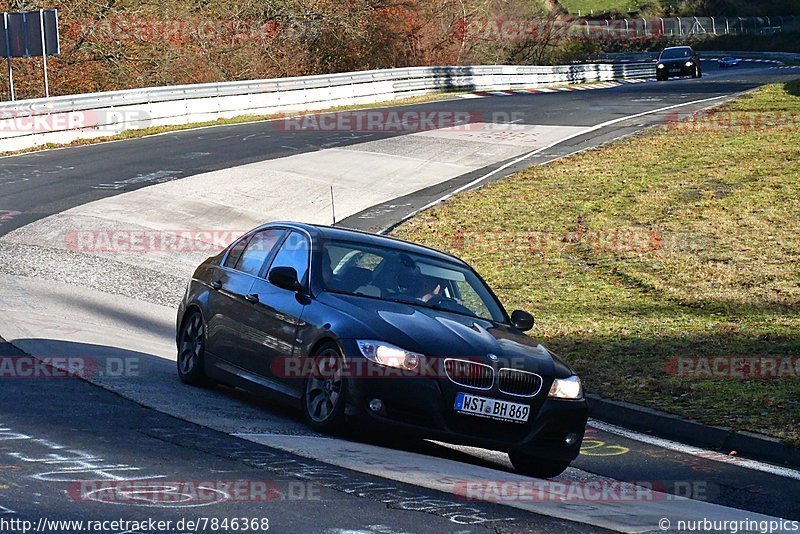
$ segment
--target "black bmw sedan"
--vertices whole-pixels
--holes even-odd
[[[681,76],[690,76],[693,78],[698,78],[702,77],[702,70],[699,56],[691,46],[677,46],[663,49],[658,59],[656,70],[656,77],[658,81],[662,81],[666,80],[670,77]]]
[[[177,319],[178,375],[184,383],[205,386],[222,383],[291,402],[302,409],[310,426],[322,432],[339,432],[346,424],[508,452],[516,470],[533,476],[550,477],[560,474],[578,454],[587,420],[587,405],[579,378],[547,349],[522,332],[533,328],[533,316],[520,310],[508,315],[490,288],[471,267],[456,257],[400,240],[337,228],[295,223],[271,223],[252,230],[197,268],[179,307]]]

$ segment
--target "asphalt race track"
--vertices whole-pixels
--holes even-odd
[[[623,510],[614,503],[570,508],[546,503],[524,506],[468,500],[453,494],[453,484],[465,480],[517,480],[504,454],[432,443],[329,439],[312,433],[297,413],[230,389],[196,390],[179,385],[167,355],[173,295],[184,290],[186,270],[197,258],[182,260],[85,256],[63,247],[64,228],[93,228],[100,219],[115,227],[177,228],[213,205],[242,207],[235,228],[245,231],[250,220],[299,217],[326,223],[330,206],[317,204],[330,183],[341,196],[340,225],[379,232],[445,195],[635,133],[643,128],[710,106],[765,83],[786,81],[800,76],[800,70],[748,64],[721,72],[709,63],[703,78],[627,84],[605,89],[479,98],[460,97],[383,111],[461,112],[502,128],[465,133],[289,130],[278,121],[198,129],[126,141],[40,152],[0,159],[0,331],[0,356],[74,354],[138,359],[144,372],[134,378],[3,378],[0,394],[0,532],[15,532],[3,520],[78,519],[156,519],[174,522],[165,532],[190,532],[186,519],[268,518],[270,529],[280,532],[511,532],[660,531],[658,517],[677,519],[683,509],[730,519],[800,518],[800,472],[625,435],[599,422],[589,427],[581,455],[559,482],[651,481],[662,492],[693,500],[666,498]],[[182,498],[180,488],[202,481],[249,481],[248,498],[216,498],[230,488]],[[87,482],[121,483],[145,480],[146,490],[94,500]],[[183,193],[202,192],[204,205],[197,207],[172,203]],[[362,198],[361,191],[384,172],[393,182]],[[297,188],[322,174],[300,209],[291,200],[306,193]],[[78,311],[79,286],[91,292],[91,305]],[[262,187],[271,205],[252,201],[255,186]],[[268,487],[267,498],[253,498],[255,481]],[[83,321],[98,327],[73,335],[75,324]],[[157,530],[109,527],[106,532],[157,532]],[[203,220],[206,229],[225,214]],[[232,194],[226,183],[245,183]],[[150,213],[141,208],[163,199]]]

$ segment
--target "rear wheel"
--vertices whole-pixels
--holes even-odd
[[[533,457],[523,453],[513,452],[509,454],[509,459],[516,470],[522,474],[538,478],[551,478],[560,475],[569,466],[570,462],[546,460]]]
[[[318,349],[314,357],[314,365],[311,376],[306,379],[303,398],[303,408],[308,424],[317,431],[328,433],[341,433],[345,428],[345,408],[347,397],[347,383],[344,376],[344,359],[337,345],[331,342],[325,344]]]
[[[196,310],[186,316],[181,327],[178,346],[177,367],[178,376],[182,382],[195,386],[208,387],[215,383],[205,375],[204,366],[204,355],[206,336],[206,329],[201,314]]]

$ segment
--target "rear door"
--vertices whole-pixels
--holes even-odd
[[[249,337],[245,355],[247,367],[260,375],[284,384],[288,383],[285,370],[288,357],[296,356],[298,329],[302,323],[303,310],[309,301],[308,292],[309,283],[310,245],[309,238],[302,232],[293,230],[288,233],[271,261],[269,266],[254,283],[250,291],[259,301],[251,305],[253,310]],[[304,290],[299,292],[283,289],[273,285],[267,279],[268,271],[276,267],[293,267]]]
[[[245,237],[235,244],[221,265],[212,272],[211,283],[214,290],[210,292],[209,305],[211,316],[207,318],[208,330],[207,350],[219,358],[242,368],[246,365],[244,348],[251,333],[248,327],[253,321],[253,304],[247,299],[251,299],[251,288],[286,231],[278,228],[270,228],[255,232]]]

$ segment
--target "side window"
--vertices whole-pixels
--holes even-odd
[[[291,267],[296,270],[300,283],[306,285],[309,260],[309,244],[307,238],[301,234],[293,231],[288,236],[277,253],[272,263],[270,268],[281,267]]]
[[[242,254],[250,236],[246,236],[239,239],[231,248],[227,256],[223,265],[225,267],[234,268]]]
[[[260,273],[265,261],[276,245],[284,233],[284,230],[274,229],[267,229],[256,233],[250,239],[235,265],[236,269],[256,276]],[[227,261],[225,266],[229,266]]]

